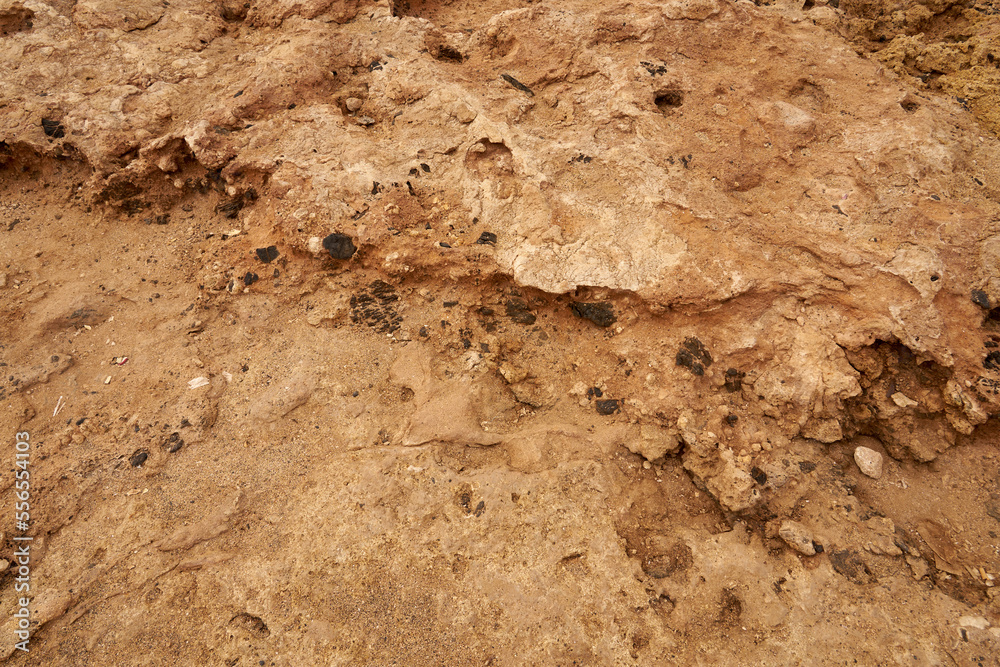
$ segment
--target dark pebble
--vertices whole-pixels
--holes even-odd
[[[256,255],[263,263],[269,263],[279,256],[279,252],[276,246],[272,245],[265,248],[260,248],[256,249]]]
[[[333,258],[343,260],[350,259],[355,253],[357,249],[350,237],[341,233],[335,233],[326,237],[322,242],[323,246]]]
[[[798,465],[801,471],[805,473],[810,473],[816,469],[816,464],[810,461],[799,461]]]
[[[738,416],[730,414],[725,417],[725,420],[728,426],[732,427],[736,424],[738,420]]]
[[[814,541],[812,542],[813,546],[816,553],[819,554],[824,552],[824,548],[823,545],[819,544]]]
[[[704,367],[699,363],[695,362],[694,357],[690,351],[682,348],[683,349],[678,350],[675,360],[676,365],[688,368],[695,375],[700,376],[704,375]]]
[[[445,242],[440,242],[439,245],[442,248],[450,248],[453,247],[449,244]]]
[[[169,453],[175,453],[183,447],[184,441],[179,436],[179,432],[173,432],[164,444],[164,445]]]
[[[537,318],[530,310],[526,302],[520,299],[511,299],[506,302],[505,306],[507,316],[516,323],[527,325],[535,324]]]
[[[41,123],[45,135],[54,138],[63,138],[65,134],[64,128],[59,121],[48,119],[42,119]]]
[[[146,461],[148,457],[148,453],[142,450],[138,450],[130,457],[129,461],[132,467],[139,467],[143,465]]]
[[[746,374],[733,368],[728,368],[725,374],[725,389],[730,393],[734,393],[740,391],[742,387],[742,382]]]
[[[596,303],[572,302],[570,307],[574,314],[578,317],[589,320],[601,327],[607,327],[617,321],[612,304],[606,302]]]
[[[755,466],[752,467],[750,472],[751,476],[757,484],[763,486],[767,481],[767,477],[766,473],[759,468]]]
[[[604,400],[599,400],[595,403],[597,414],[604,415],[610,415],[620,410],[620,400],[616,399],[606,399]]]
[[[480,236],[476,243],[478,244],[495,246],[497,242],[497,234],[490,232],[483,232]]]
[[[248,271],[242,279],[247,288],[259,280],[259,275]]]
[[[704,368],[709,366],[714,362],[708,350],[704,346],[700,340],[694,337],[689,337],[684,340],[682,345],[679,349],[675,358],[676,365],[688,368],[695,375],[700,376],[704,375]]]
[[[588,389],[587,394],[588,399],[595,397],[600,398],[603,396],[603,392],[600,388],[595,386]]]
[[[971,298],[974,303],[985,310],[989,310],[991,308],[989,296],[984,291],[977,289],[973,289],[971,292]]]

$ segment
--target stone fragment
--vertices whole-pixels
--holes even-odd
[[[574,314],[578,317],[589,320],[598,326],[606,328],[617,321],[612,304],[606,302],[594,303],[572,302],[570,307]]]
[[[901,392],[897,392],[891,395],[891,398],[896,405],[902,408],[917,407],[920,403],[910,398]]]
[[[958,622],[961,627],[967,627],[984,630],[990,627],[990,623],[984,616],[974,616],[968,615],[960,617]]]
[[[676,433],[652,424],[645,424],[640,427],[640,438],[628,438],[625,443],[627,448],[633,453],[641,456],[648,461],[654,461],[678,450],[680,442]]]
[[[781,525],[778,533],[781,538],[792,548],[806,556],[811,556],[816,554],[813,536],[810,530],[800,523],[790,520],[784,520]]]
[[[857,464],[862,473],[874,479],[879,479],[882,473],[883,467],[882,455],[874,450],[866,447],[857,447],[854,453],[854,457]]]
[[[345,234],[339,233],[333,233],[323,239],[322,245],[334,259],[346,260],[352,258],[357,249],[351,238]]]
[[[357,111],[361,108],[363,104],[362,100],[354,97],[346,98],[345,104],[346,108],[352,113]]]
[[[464,104],[460,104],[454,111],[455,118],[461,123],[466,124],[471,123],[478,115],[476,111]]]
[[[616,399],[597,400],[595,404],[598,414],[603,415],[611,415],[620,410],[620,400]]]
[[[276,246],[272,245],[267,247],[257,248],[256,253],[258,259],[264,263],[269,263],[279,256],[279,252]]]

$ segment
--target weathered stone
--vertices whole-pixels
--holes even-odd
[[[883,457],[879,452],[863,446],[855,448],[854,455],[855,461],[862,473],[874,479],[878,479],[881,477],[883,468]]]
[[[811,556],[816,554],[813,535],[810,530],[803,525],[793,520],[786,520],[782,522],[778,532],[779,536],[792,548],[804,555]]]

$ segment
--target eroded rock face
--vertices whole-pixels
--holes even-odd
[[[607,331],[659,372],[630,375],[620,388],[629,420],[682,433],[685,464],[728,510],[744,510],[758,501],[749,473],[755,454],[800,436],[829,443],[860,433],[877,434],[893,456],[930,460],[997,410],[998,364],[984,364],[988,306],[1000,302],[996,272],[997,144],[951,99],[923,96],[819,26],[751,5],[710,0],[602,5],[568,2],[457,11],[449,5],[334,2],[132,4],[126,12],[96,0],[68,9],[39,2],[17,4],[3,14],[14,27],[0,44],[6,105],[0,114],[1,161],[26,151],[84,161],[94,170],[85,188],[93,202],[132,212],[165,206],[199,187],[226,197],[220,208],[249,227],[270,227],[285,246],[304,254],[334,230],[357,243],[358,263],[390,282],[417,275],[467,280],[498,279],[547,295],[592,294],[631,310]],[[534,409],[548,409],[577,379],[537,372],[513,386],[514,398]],[[710,360],[673,368],[687,339],[697,339]],[[431,253],[430,224],[446,231],[449,254]],[[626,338],[637,328],[664,341],[662,350]],[[908,26],[929,9],[901,8]],[[406,442],[449,432],[429,426]],[[846,2],[848,14],[863,17],[867,10]]]

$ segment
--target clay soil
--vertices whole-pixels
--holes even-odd
[[[9,665],[552,666],[589,665],[1000,665],[1000,447],[1000,424],[992,416],[928,460],[886,445],[867,421],[844,416],[840,438],[754,432],[727,457],[744,457],[757,502],[737,510],[682,455],[694,446],[677,434],[677,417],[643,413],[630,399],[668,387],[679,411],[719,396],[712,409],[720,442],[752,418],[763,363],[706,361],[733,325],[714,304],[664,313],[626,289],[581,286],[560,293],[529,286],[494,265],[488,220],[450,229],[442,211],[429,220],[421,263],[405,274],[389,271],[384,246],[425,229],[389,230],[345,260],[307,246],[312,229],[347,229],[310,221],[269,223],[286,192],[265,169],[228,190],[217,165],[205,165],[188,152],[164,175],[114,181],[118,167],[97,166],[72,151],[47,151],[40,143],[0,142],[0,418],[4,474],[0,510],[0,655]],[[472,6],[415,1],[392,6],[392,16],[426,18],[447,33],[469,33],[516,4],[492,0]],[[817,30],[877,59],[879,34],[849,21],[869,16],[821,4]],[[16,536],[31,536],[31,651],[16,650]],[[14,520],[15,433],[30,434],[31,524],[25,532]],[[815,555],[796,552],[778,533],[785,519],[808,526]],[[853,454],[859,444],[883,454],[884,470],[877,480],[860,473]],[[996,121],[983,92],[964,121],[991,137]],[[506,160],[500,140],[476,154],[502,178]],[[809,21],[807,9],[774,6],[774,21]],[[949,86],[905,83],[916,93],[947,96]],[[946,6],[927,40],[945,35]],[[979,336],[1000,331],[985,311]],[[897,339],[891,358],[912,358]],[[397,189],[422,188],[419,173]],[[335,29],[358,30],[359,15]]]

